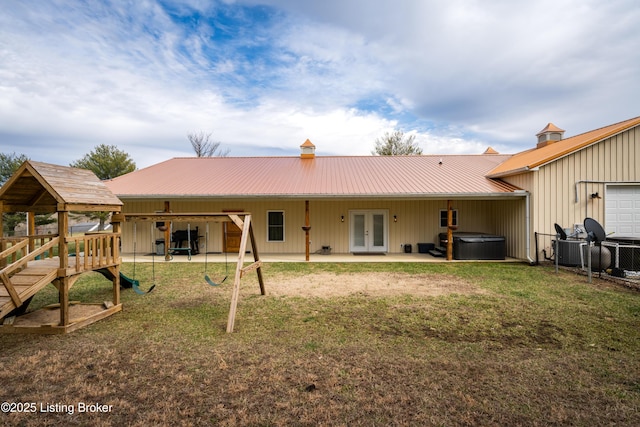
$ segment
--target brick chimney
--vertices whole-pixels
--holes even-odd
[[[308,138],[301,146],[300,144],[301,152],[301,156],[300,154],[301,159],[311,159],[315,158],[315,146]]]
[[[554,143],[561,140],[565,131],[559,128],[552,123],[548,123],[548,125],[536,135],[538,139],[537,148],[541,148]]]

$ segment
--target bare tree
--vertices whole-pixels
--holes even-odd
[[[215,142],[211,140],[211,133],[207,134],[201,131],[196,133],[191,133],[187,135],[197,157],[211,157],[215,156],[222,157],[226,157],[229,153],[229,149],[223,150],[220,146],[222,142]]]

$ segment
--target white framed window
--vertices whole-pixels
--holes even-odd
[[[284,211],[267,211],[267,242],[285,242],[285,230],[284,215]]]
[[[446,228],[448,224],[447,223],[447,211],[446,209],[442,209],[441,211],[440,209],[440,227],[442,228]],[[458,226],[458,211],[459,210],[455,209],[452,212],[452,218],[453,226]]]

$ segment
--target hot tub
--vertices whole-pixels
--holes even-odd
[[[453,232],[453,258],[457,260],[504,260],[506,255],[505,237],[491,234],[476,232]],[[446,247],[447,243],[447,233],[439,233],[440,245]]]

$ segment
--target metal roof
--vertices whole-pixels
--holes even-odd
[[[497,166],[486,175],[489,177],[498,178],[525,172],[553,161],[593,144],[636,126],[640,125],[640,117],[627,120],[597,129],[552,143],[540,148],[531,149],[514,155],[510,158]]]
[[[230,157],[174,158],[105,182],[112,192],[123,198],[192,197],[308,197],[317,198],[364,197],[405,198],[424,197],[498,197],[522,194],[514,193],[518,188],[499,180],[485,178],[486,173],[511,156],[505,155],[484,154],[480,155],[371,156],[318,156],[314,158],[286,157]]]

